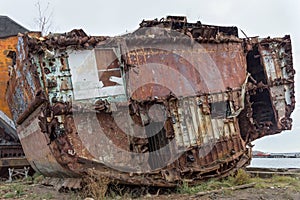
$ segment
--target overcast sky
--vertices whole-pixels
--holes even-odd
[[[298,72],[300,61],[300,27],[299,23],[300,17],[300,1],[296,0],[208,0],[153,0],[149,1],[137,0],[86,0],[82,1],[68,0],[41,0],[40,3],[44,9],[49,1],[50,8],[53,12],[52,27],[51,31],[56,32],[66,32],[76,28],[82,28],[88,35],[118,35],[135,30],[143,19],[151,19],[164,17],[167,15],[183,15],[187,16],[189,22],[194,22],[199,20],[203,23],[217,25],[232,25],[237,26],[241,29],[249,36],[259,36],[263,37],[272,36],[283,36],[287,34],[291,34],[294,63],[294,67]],[[254,150],[260,150],[270,152],[292,152],[296,151],[300,152],[300,107],[296,105],[296,109],[293,114],[293,130],[284,132],[278,135],[266,137],[255,142]],[[0,15],[6,15],[30,30],[38,30],[34,20],[38,15],[38,11],[35,5],[37,1],[31,0],[0,0]],[[296,75],[296,101],[299,102],[299,71]]]

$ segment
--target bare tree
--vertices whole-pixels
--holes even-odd
[[[42,34],[43,35],[48,34],[48,33],[52,26],[52,24],[53,10],[50,10],[50,3],[48,2],[46,7],[43,9],[41,4],[39,0],[35,5],[37,7],[38,11],[38,16],[39,17],[35,18],[35,22]]]

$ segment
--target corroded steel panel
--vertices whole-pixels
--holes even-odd
[[[18,40],[18,36],[11,36],[13,37],[4,38],[0,38],[0,86],[0,110],[4,112],[8,117],[11,117],[11,114],[8,105],[6,101],[5,95],[7,84],[8,79],[9,81],[9,70],[13,65],[13,61],[12,59],[7,57],[9,51],[16,51],[16,45]]]
[[[239,39],[236,27],[220,27],[187,22],[185,17],[171,16],[161,20],[143,21],[136,32],[113,38],[88,36],[81,30],[76,30],[63,34],[52,34],[43,38],[20,36],[17,51],[17,63],[12,69],[7,96],[14,119],[17,123],[18,134],[30,163],[38,170],[47,175],[56,176],[77,176],[91,173],[97,176],[106,176],[121,183],[163,186],[175,186],[183,180],[188,180],[193,183],[207,178],[224,176],[235,170],[248,164],[251,157],[251,141],[263,136],[278,133],[291,127],[290,115],[294,108],[294,73],[292,62],[289,37],[272,40],[252,38]]]
[[[265,67],[268,83],[271,87],[270,92],[273,104],[277,112],[278,128],[283,129],[291,129],[291,119],[289,118],[291,111],[295,108],[294,83],[294,77],[295,71],[291,67],[292,62],[291,51],[291,43],[289,37],[282,38],[267,39],[260,41],[260,45],[262,60]]]
[[[41,134],[38,117],[42,111],[41,107],[39,107],[17,128],[18,134],[26,157],[29,163],[30,163],[34,170],[47,176],[65,177],[74,176],[74,172],[69,171],[61,166],[57,161],[49,145],[50,141],[48,137],[44,134]]]
[[[210,89],[207,88],[207,83],[194,66],[188,60],[188,58],[183,57],[175,53],[164,50],[143,49],[139,49],[128,53],[128,63],[135,67],[129,68],[128,77],[128,94],[135,100],[140,101],[148,99],[153,99],[154,97],[165,98],[172,92],[177,96],[189,96],[194,95],[201,91],[206,92]]]
[[[14,158],[0,158],[0,166],[3,167],[13,167],[11,166],[17,167],[30,166],[30,165],[25,157],[18,157]]]
[[[190,44],[185,41],[180,45],[180,41],[167,47],[164,42],[158,45],[156,39],[152,39],[153,44],[149,44],[148,48],[139,49],[136,43],[127,44],[129,51],[126,55],[126,62],[133,67],[129,68],[128,73],[127,91],[129,96],[138,101],[156,97],[165,97],[169,95],[171,91],[177,96],[190,96],[198,94],[218,92],[227,88],[237,89],[246,80],[246,62],[244,50],[241,43],[200,44],[194,44],[192,49]],[[140,40],[145,40],[141,36]],[[137,40],[138,37],[133,39]]]
[[[19,53],[16,59],[16,63],[15,68],[12,72],[11,77],[14,77],[14,82],[11,82],[7,89],[11,95],[7,96],[7,101],[12,103],[9,104],[13,117],[13,119],[16,123],[20,123],[27,118],[26,117],[45,100],[43,94],[42,86],[38,78],[38,73],[35,65],[31,65],[28,59],[28,52],[27,39],[23,40],[24,39],[19,38],[17,46]]]

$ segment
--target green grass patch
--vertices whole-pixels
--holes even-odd
[[[33,181],[35,184],[40,183],[43,181],[44,177],[44,176],[39,173],[35,173],[32,178],[33,178]]]
[[[10,192],[6,194],[2,197],[6,199],[7,198],[14,198],[15,197],[15,193]]]
[[[1,191],[0,196],[3,196],[3,198],[19,198],[25,195],[27,187],[20,182],[16,183],[12,183],[3,185],[1,185]]]
[[[220,180],[221,179],[211,179],[207,181],[195,186],[191,186],[186,182],[182,183],[184,184],[178,188],[178,192],[184,194],[195,194],[199,192],[214,190],[225,188],[229,188],[234,186],[241,185],[249,183],[251,183],[251,179],[249,174],[243,170],[241,169],[239,170],[238,170],[236,174]]]

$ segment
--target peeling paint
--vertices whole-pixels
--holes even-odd
[[[294,86],[294,71],[292,63],[291,42],[289,36],[283,38],[265,39],[252,38],[242,39],[237,36],[237,27],[226,27],[205,25],[200,22],[188,23],[185,17],[169,16],[166,19],[143,21],[137,31],[119,37],[88,36],[81,30],[76,30],[63,34],[51,34],[42,38],[30,37],[26,34],[19,37],[16,65],[11,74],[7,92],[7,98],[14,120],[17,124],[18,134],[28,160],[35,169],[48,176],[61,177],[78,177],[91,172],[99,176],[107,176],[113,181],[130,184],[156,185],[166,187],[175,186],[186,179],[192,183],[214,177],[221,177],[249,164],[251,157],[251,142],[258,138],[291,129],[291,114],[295,107]]]

